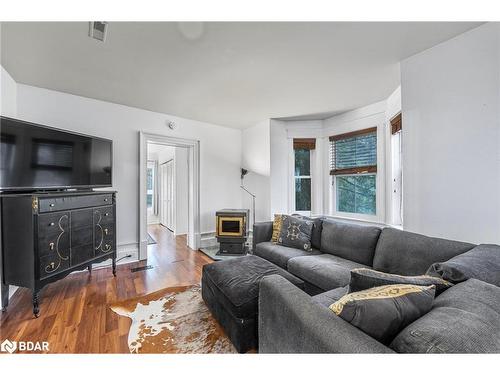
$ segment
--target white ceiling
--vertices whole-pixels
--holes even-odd
[[[285,117],[294,119],[320,118],[385,99],[400,83],[399,61],[479,25],[479,23],[275,23],[180,23],[110,22],[107,41],[103,43],[88,38],[88,23],[1,23],[1,63],[17,82],[188,118],[242,129],[267,118]]]

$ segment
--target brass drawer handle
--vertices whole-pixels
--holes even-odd
[[[52,242],[48,244],[50,245],[49,246],[50,250],[54,250],[54,248],[55,244]]]
[[[105,235],[108,235],[108,230],[106,227],[104,230]]]
[[[104,198],[104,201],[107,202],[108,200],[108,198]]]
[[[109,213],[105,213],[104,217],[105,216],[109,216]]]
[[[105,248],[107,251],[111,249],[111,245],[107,244],[106,243]]]
[[[53,203],[49,204],[49,207],[54,207],[55,205],[56,204]]]
[[[55,224],[56,223],[52,222],[48,225],[50,226],[54,226]]]
[[[55,265],[54,261],[53,263],[52,261],[50,264],[51,269],[54,269]]]

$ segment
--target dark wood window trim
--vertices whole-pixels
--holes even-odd
[[[316,142],[316,138],[294,138],[293,141],[293,146],[294,150],[300,149],[313,150],[315,149]]]
[[[342,175],[359,174],[372,173],[376,173],[377,171],[377,166],[365,166],[361,167],[349,168],[344,169],[332,170],[330,171],[330,175]]]
[[[402,115],[400,112],[399,114],[394,117],[394,118],[390,120],[391,128],[391,134],[394,134],[402,130]]]
[[[373,128],[369,128],[346,133],[328,137],[330,141],[336,141],[361,135],[375,132],[377,131],[377,127],[371,127]]]

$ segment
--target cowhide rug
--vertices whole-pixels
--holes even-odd
[[[112,305],[111,309],[116,313],[123,316],[129,317],[132,321],[128,337],[128,345],[131,353],[236,353],[235,349],[202,300],[200,286],[193,285],[189,286],[167,288],[144,296],[131,299]]]

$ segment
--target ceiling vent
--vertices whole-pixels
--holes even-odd
[[[105,42],[106,37],[107,33],[108,23],[103,21],[92,21],[94,22],[89,22],[89,37],[101,41],[101,42]]]

